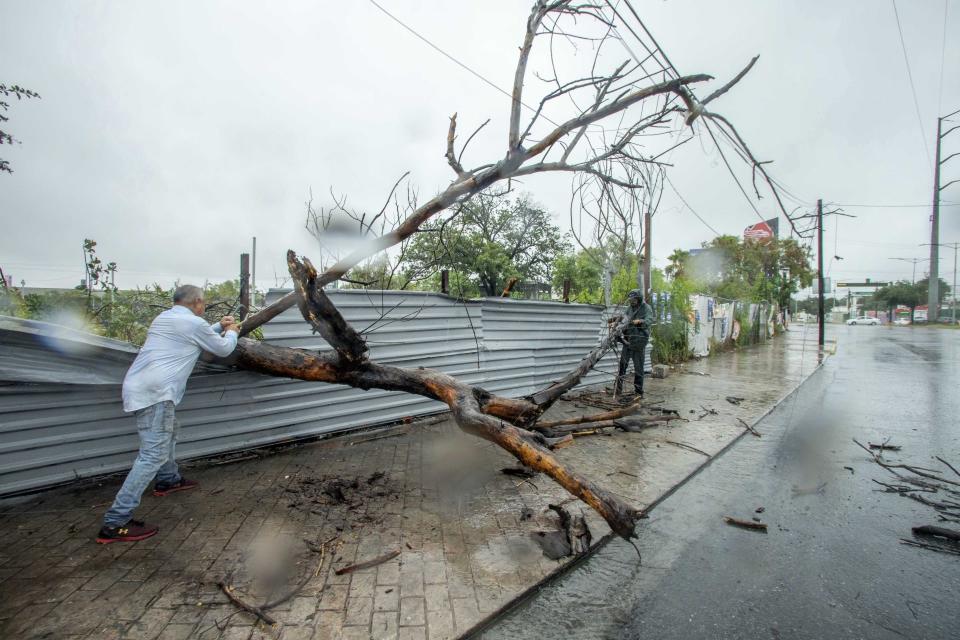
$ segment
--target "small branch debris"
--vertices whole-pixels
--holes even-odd
[[[666,443],[677,447],[683,449],[696,453],[700,454],[708,458],[712,457],[710,454],[697,448],[687,444],[670,440],[662,440]]]
[[[735,396],[726,396],[726,401],[734,405],[739,406],[741,402],[747,398]]]
[[[960,542],[960,531],[931,525],[925,525],[911,528],[914,535],[923,535],[937,537],[956,542]]]
[[[723,518],[726,523],[730,525],[755,531],[766,533],[768,532],[768,528],[767,524],[750,520],[745,520],[729,516],[724,516]]]
[[[235,593],[233,587],[223,582],[218,582],[217,585],[232,603],[240,609],[255,616],[258,619],[271,626],[276,625],[276,620],[261,608],[250,604],[238,597]]]
[[[535,477],[538,473],[526,467],[506,467],[501,469],[501,473],[511,476],[528,479]]]
[[[885,442],[880,444],[868,443],[870,450],[878,450],[899,451],[903,448],[899,445],[890,445]]]
[[[762,437],[762,434],[755,430],[756,429],[740,418],[736,418],[744,428],[756,437]]]
[[[912,540],[901,538],[900,543],[905,545],[917,547],[940,552],[960,556],[960,549],[953,549],[938,545],[924,543]]]
[[[348,574],[360,570],[369,568],[380,565],[393,559],[400,555],[400,550],[394,550],[387,553],[367,561],[362,562],[351,565],[335,570],[335,574],[338,576]]]

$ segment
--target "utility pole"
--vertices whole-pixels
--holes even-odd
[[[956,308],[957,264],[957,259],[958,247],[960,247],[960,243],[955,242],[953,243],[942,243],[938,246],[953,248],[954,252],[953,279],[953,283],[951,291],[951,313],[952,323],[956,325]],[[929,317],[928,318],[928,322],[930,322]]]
[[[257,240],[255,236],[252,239],[252,265],[251,288],[251,306],[256,306],[256,265],[257,249],[256,251]]]
[[[651,232],[652,222],[652,215],[649,210],[644,213],[644,257],[643,274],[644,278],[643,287],[643,291],[644,299],[649,302],[651,300],[652,282],[651,275],[652,251],[652,236]]]
[[[819,352],[822,357],[825,341],[825,313],[824,290],[823,257],[823,212],[822,199],[818,199],[817,204],[817,224],[818,246],[818,344]]]
[[[240,287],[239,302],[240,306],[239,313],[239,319],[243,320],[249,312],[250,308],[250,256],[246,253],[242,253],[240,257]]]
[[[911,284],[916,284],[916,267],[917,263],[923,261],[928,260],[928,258],[889,258],[889,259],[908,262],[911,262],[913,266],[912,269],[912,277]],[[922,246],[927,246],[925,245],[919,245]]]
[[[940,192],[947,187],[960,180],[954,180],[941,187],[940,182],[940,166],[953,157],[960,154],[960,152],[954,153],[941,161],[941,142],[944,137],[959,127],[960,125],[954,126],[941,134],[943,121],[959,113],[960,109],[942,117],[938,117],[935,147],[933,202],[931,222],[930,263],[928,293],[928,322],[932,322],[929,314],[933,314],[933,323],[939,316],[939,271],[938,267],[939,253],[939,218]]]

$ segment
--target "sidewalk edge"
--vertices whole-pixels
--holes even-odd
[[[567,563],[559,567],[536,583],[525,589],[501,607],[489,614],[461,635],[455,636],[460,640],[469,640],[478,637],[502,616],[516,609],[533,598],[544,588],[585,562],[617,536],[611,531],[599,540],[584,553]],[[643,511],[642,518],[687,483],[711,465],[714,461],[722,456],[746,435],[750,432],[744,428],[743,432],[733,438],[716,453],[649,504]],[[811,372],[780,398],[772,404],[749,425],[753,428],[800,390],[803,385],[822,369],[824,363],[820,361]]]

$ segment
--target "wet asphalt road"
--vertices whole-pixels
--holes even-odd
[[[482,632],[481,638],[877,638],[960,638],[960,557],[906,546],[897,540],[911,537],[911,526],[934,523],[960,530],[960,524],[939,523],[934,509],[896,494],[884,493],[871,479],[891,482],[892,475],[875,464],[851,439],[902,445],[901,453],[886,453],[886,460],[945,470],[932,456],[939,455],[960,469],[960,332],[940,329],[828,326],[827,340],[837,339],[837,354],[756,427],[764,437],[745,437],[658,505],[638,529],[642,565],[632,547],[617,539]],[[758,517],[770,526],[768,535],[731,527],[721,520],[726,515],[747,519]],[[805,357],[816,357],[814,325],[806,329]]]

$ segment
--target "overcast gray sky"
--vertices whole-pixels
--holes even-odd
[[[448,116],[457,111],[464,130],[492,118],[467,155],[471,164],[497,160],[504,153],[508,99],[411,35],[368,2],[109,2],[0,0],[0,83],[20,84],[42,93],[42,101],[14,102],[6,128],[24,143],[1,151],[16,173],[0,175],[0,267],[29,286],[74,286],[82,276],[81,243],[86,236],[98,240],[101,258],[118,262],[120,286],[235,278],[239,256],[258,237],[258,286],[267,287],[283,272],[286,248],[310,255],[316,246],[303,229],[304,203],[311,187],[320,205],[331,187],[358,208],[378,209],[394,180],[407,169],[424,199],[445,186],[452,177],[443,157]],[[933,141],[937,114],[960,110],[960,2],[949,6],[944,50],[944,0],[901,0],[897,3],[920,112],[918,120],[891,1],[633,0],[633,5],[681,73],[708,73],[725,82],[755,54],[761,58],[746,80],[711,106],[734,121],[759,158],[775,160],[770,171],[808,206],[816,200],[873,207],[844,207],[859,218],[828,222],[825,248],[845,258],[828,266],[832,278],[910,278],[912,265],[888,259],[925,257],[929,231]],[[510,86],[530,0],[470,2],[380,0],[396,16],[502,88]],[[758,220],[707,139],[685,145],[672,158],[671,179],[689,204],[718,231],[735,234]],[[662,267],[673,248],[693,248],[714,235],[668,191],[655,221],[655,264]],[[536,177],[523,185],[566,226],[569,179]],[[944,206],[940,239],[960,242],[960,205]],[[959,157],[944,167],[945,181],[960,177]],[[946,202],[960,203],[960,183],[942,193]],[[769,196],[757,205],[765,218],[777,213]],[[948,152],[960,151],[959,130],[944,142]],[[941,274],[952,278],[951,251],[941,259]]]

